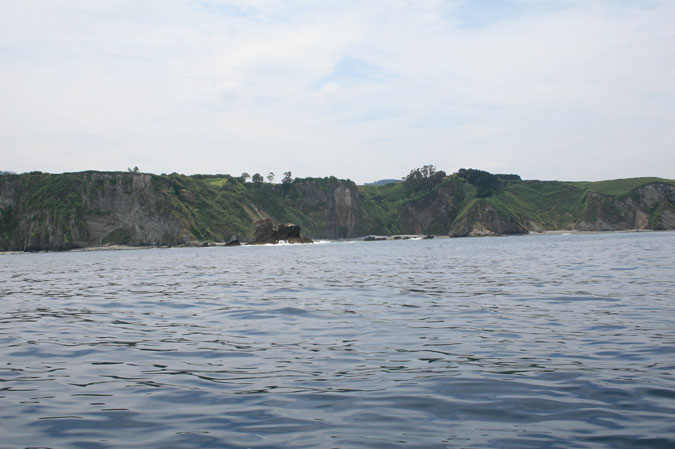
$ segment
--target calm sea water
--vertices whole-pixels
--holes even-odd
[[[0,447],[103,448],[659,448],[675,448],[675,232],[338,243],[290,246],[53,253],[0,255]]]

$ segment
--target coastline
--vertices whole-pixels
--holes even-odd
[[[44,251],[0,251],[0,256],[7,255],[38,253],[90,252],[93,251],[126,251],[156,249],[197,248],[220,247],[226,247],[226,243],[218,242],[212,243],[206,244],[185,245],[177,246],[141,246],[119,245],[96,246],[75,248],[69,250],[57,251],[50,250]],[[663,230],[641,229],[632,229],[628,230],[598,231],[563,230],[531,231],[527,233],[460,237],[451,237],[447,235],[434,235],[434,239],[457,239],[495,237],[517,237],[530,236],[567,235],[635,233],[675,232],[675,230],[669,229]],[[392,236],[375,236],[383,238],[377,241],[415,241],[424,240],[424,234],[403,234]],[[344,239],[324,239],[318,240],[310,244],[319,244],[347,242],[367,242],[366,238],[370,236],[361,236],[356,238]],[[281,242],[277,244],[253,245],[243,244],[240,246],[258,246],[262,247],[275,246],[308,245],[308,243],[293,243]]]
[[[665,230],[639,229],[629,229],[625,230],[619,230],[597,231],[566,230],[561,230],[535,231],[531,231],[526,234],[521,235],[555,235],[578,234],[599,234],[622,233],[635,233],[658,232],[662,232],[673,231],[671,230]]]

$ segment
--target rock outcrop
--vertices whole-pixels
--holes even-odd
[[[275,227],[271,218],[267,218],[257,221],[255,224],[255,240],[250,244],[276,244],[281,242],[296,243],[313,243],[312,239],[300,237],[301,230],[298,225],[287,223]]]
[[[371,235],[366,237],[362,240],[367,241],[383,241],[387,240],[387,238],[383,236],[375,236]]]

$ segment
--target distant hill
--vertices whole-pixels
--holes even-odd
[[[380,180],[373,182],[369,183],[365,183],[364,185],[369,186],[379,186],[386,185],[392,183],[396,183],[403,182],[399,179],[382,179],[384,180]]]
[[[268,217],[276,223],[295,223],[301,227],[305,236],[312,238],[351,238],[367,235],[426,234],[447,235],[455,237],[512,234],[554,230],[609,231],[639,229],[660,230],[675,229],[675,181],[658,178],[636,178],[594,182],[571,182],[522,180],[516,175],[496,175],[479,170],[467,169],[448,176],[441,172],[429,176],[377,185],[356,186],[352,181],[334,178],[298,178],[286,184],[244,182],[241,178],[227,175],[159,175],[124,172],[88,172],[54,174],[36,172],[0,175],[0,250],[57,250],[106,245],[163,246],[198,245],[208,242],[226,242],[235,237],[243,241],[252,240],[256,221]]]

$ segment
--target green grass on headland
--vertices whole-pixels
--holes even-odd
[[[574,185],[582,189],[592,192],[607,195],[613,195],[617,196],[621,195],[625,195],[636,189],[652,183],[663,183],[675,185],[675,180],[666,179],[655,177],[640,177],[636,178],[631,178],[591,182],[567,182],[570,184]]]

